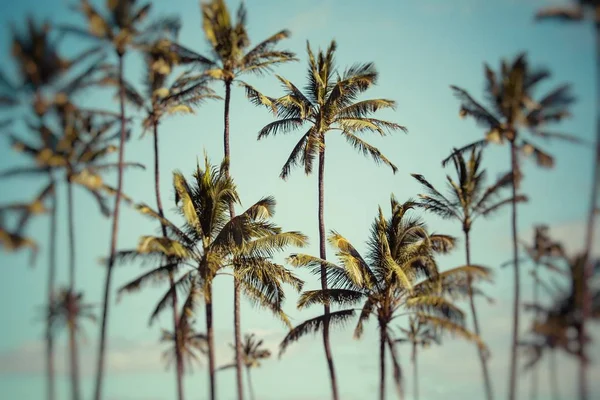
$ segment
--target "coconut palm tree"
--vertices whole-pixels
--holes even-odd
[[[278,119],[267,125],[259,132],[258,139],[308,126],[307,130],[293,149],[281,172],[280,177],[286,179],[294,166],[298,164],[303,165],[306,174],[311,174],[314,158],[318,155],[318,182],[319,204],[318,218],[320,245],[320,258],[326,260],[324,206],[325,134],[337,130],[355,149],[365,155],[370,155],[376,163],[385,163],[396,173],[397,168],[376,148],[359,138],[358,134],[365,131],[378,132],[381,136],[386,136],[386,131],[407,130],[398,124],[374,118],[370,116],[379,109],[394,108],[396,102],[385,99],[374,99],[357,101],[358,96],[376,83],[378,75],[373,63],[356,64],[347,69],[340,78],[334,60],[334,56],[337,45],[333,40],[326,52],[320,51],[316,59],[307,42],[307,49],[309,58],[308,81],[305,94],[292,83],[283,77],[277,76],[285,89],[285,95],[276,99],[265,96],[250,86],[246,85],[247,96],[256,104],[264,105],[276,112]],[[329,322],[326,317],[323,332],[323,340],[334,400],[338,400],[337,382],[329,339]],[[327,290],[327,269],[324,264],[321,275],[321,285],[323,290]],[[329,305],[324,303],[325,317],[329,314]]]
[[[212,280],[226,267],[238,264],[234,269],[234,278],[239,280],[243,292],[252,300],[273,312],[282,319],[287,320],[281,308],[284,298],[282,284],[289,284],[299,291],[303,282],[282,266],[270,262],[268,258],[272,253],[290,244],[301,245],[306,242],[306,237],[296,232],[281,232],[280,228],[268,221],[274,210],[275,202],[273,198],[265,197],[234,218],[228,218],[229,202],[240,202],[235,185],[228,173],[224,163],[218,168],[211,165],[206,157],[203,170],[198,164],[191,183],[179,172],[174,172],[174,183],[176,206],[186,221],[180,228],[144,204],[138,206],[139,211],[161,222],[166,228],[168,237],[145,236],[141,238],[137,249],[119,252],[118,258],[121,262],[133,259],[156,263],[167,258],[168,262],[137,278],[121,288],[118,292],[132,292],[151,281],[165,279],[170,272],[181,272],[181,276],[162,298],[151,315],[151,321],[172,302],[173,294],[178,290],[185,289],[186,297],[179,322],[180,326],[192,318],[199,298],[204,299],[208,348],[210,387],[210,398],[214,399],[216,395],[213,316],[212,311]]]
[[[512,63],[502,62],[499,72],[495,72],[485,64],[487,108],[476,100],[465,90],[452,85],[453,92],[461,102],[460,116],[471,116],[481,125],[488,129],[484,139],[461,148],[457,152],[464,152],[476,147],[484,146],[490,142],[500,144],[508,143],[510,150],[510,164],[512,179],[512,221],[514,284],[513,321],[509,382],[509,400],[516,400],[516,377],[520,298],[520,276],[517,234],[517,208],[518,198],[517,193],[522,176],[518,154],[522,152],[526,155],[533,155],[538,165],[542,167],[552,167],[554,163],[553,158],[531,142],[533,138],[574,140],[570,136],[546,130],[549,123],[561,121],[569,116],[568,107],[574,100],[570,93],[570,85],[560,85],[538,100],[534,100],[534,90],[549,77],[549,72],[543,69],[533,69],[529,67],[525,54],[519,54]],[[527,139],[523,137],[527,131],[530,135]]]
[[[395,343],[406,343],[410,344],[412,349],[411,354],[411,362],[413,366],[413,399],[418,400],[419,398],[419,391],[417,359],[417,351],[418,347],[427,348],[433,343],[440,344],[436,332],[421,319],[411,316],[409,318],[409,327],[408,329],[400,327],[397,328],[402,332],[403,337],[395,340]]]
[[[263,340],[256,340],[254,333],[244,335],[243,354],[243,360],[246,371],[249,391],[251,400],[255,399],[251,376],[251,369],[254,368],[260,367],[261,363],[260,361],[271,357],[271,353],[268,349],[260,348],[263,344]],[[219,368],[219,370],[223,370],[236,367],[235,359],[234,362]],[[235,350],[235,345],[231,344],[230,346]]]
[[[407,212],[415,206],[411,200],[401,204],[392,196],[391,201],[392,215],[390,219],[385,218],[381,209],[373,224],[368,244],[369,252],[365,259],[347,240],[335,231],[329,237],[330,244],[336,249],[339,265],[305,254],[291,255],[290,260],[291,265],[311,267],[314,274],[319,274],[323,263],[328,270],[328,288],[303,292],[298,302],[299,310],[314,304],[332,303],[339,306],[351,306],[364,301],[354,333],[355,338],[361,338],[364,323],[372,314],[378,318],[380,341],[380,399],[385,399],[385,350],[388,346],[392,354],[397,389],[401,398],[400,371],[389,330],[391,321],[403,315],[414,314],[435,328],[439,327],[471,339],[477,337],[464,328],[464,313],[445,298],[443,282],[462,281],[469,274],[487,278],[488,272],[485,268],[476,266],[464,266],[439,274],[434,253],[446,253],[454,247],[454,238],[446,235],[429,234],[424,223],[418,218],[408,216]],[[355,315],[355,309],[351,308],[334,312],[308,320],[295,327],[284,339],[280,346],[281,352],[305,334],[323,329],[325,320],[329,320],[333,324],[343,323]]]
[[[62,289],[58,294],[55,302],[50,309],[49,314],[49,318],[53,330],[66,326],[69,333],[69,344],[70,368],[72,391],[72,399],[80,399],[79,380],[78,352],[77,337],[82,329],[81,320],[87,319],[95,322],[95,317],[92,312],[93,305],[83,303],[83,294],[76,292],[70,289]]]
[[[466,264],[471,266],[470,234],[473,223],[480,217],[486,217],[495,211],[512,202],[511,198],[498,199],[500,192],[510,186],[512,181],[510,173],[504,175],[490,186],[486,187],[486,172],[481,165],[482,153],[481,149],[471,149],[469,160],[465,160],[464,156],[455,150],[452,159],[458,182],[447,175],[447,180],[450,184],[450,189],[447,197],[433,186],[424,176],[417,174],[411,175],[421,183],[427,194],[420,194],[418,206],[423,208],[443,218],[454,219],[461,223],[465,241]],[[494,398],[486,358],[481,348],[479,348],[479,356],[482,368],[485,393],[488,400]],[[481,335],[472,287],[469,292],[469,299],[473,323],[474,332],[479,336]],[[517,201],[525,201],[526,197],[518,194]]]
[[[193,113],[192,107],[209,98],[218,98],[211,89],[207,86],[206,77],[192,74],[191,70],[179,75],[170,85],[166,84],[175,67],[185,65],[192,66],[204,64],[204,58],[167,38],[161,38],[149,43],[139,45],[144,54],[146,73],[144,78],[145,88],[144,94],[138,92],[133,85],[125,83],[125,92],[127,99],[130,103],[144,111],[144,119],[142,125],[145,132],[150,131],[153,137],[154,159],[154,183],[158,214],[164,217],[164,212],[160,192],[159,143],[158,135],[160,122],[168,115],[177,114]],[[178,399],[183,400],[183,381],[184,361],[180,352],[182,346],[174,345],[177,380]],[[176,336],[178,333],[177,293],[173,297],[173,328]],[[119,85],[118,73],[114,70],[110,76],[113,84]],[[162,234],[166,237],[166,230],[162,225]],[[174,282],[172,276],[168,282],[172,286]]]
[[[208,60],[210,66],[205,74],[213,79],[222,81],[225,87],[224,110],[224,131],[223,136],[224,158],[231,163],[230,144],[230,111],[231,89],[233,82],[246,74],[260,75],[272,71],[273,67],[286,62],[295,61],[295,54],[289,51],[276,49],[279,43],[290,36],[290,31],[282,30],[274,34],[252,47],[250,38],[247,32],[246,21],[247,14],[244,2],[240,4],[234,21],[224,0],[213,0],[201,4],[202,24],[205,36],[212,50],[213,55],[212,60]],[[234,280],[234,330],[236,350],[236,377],[238,400],[243,400],[242,347],[240,305],[240,284]],[[235,214],[234,205],[230,204],[230,217],[233,218]]]
[[[142,26],[151,8],[151,3],[139,5],[136,0],[106,1],[106,10],[101,11],[96,9],[88,0],[81,0],[77,9],[85,18],[88,25],[88,30],[74,26],[66,25],[62,27],[63,32],[72,33],[99,41],[106,44],[114,50],[118,61],[118,68],[120,116],[120,128],[118,166],[122,166],[124,159],[124,150],[127,137],[125,106],[126,96],[124,78],[124,57],[128,49],[134,44],[136,40],[147,41],[149,37],[159,37],[166,33],[176,33],[180,26],[179,20],[175,18],[162,18]],[[97,373],[94,394],[94,400],[101,400],[106,340],[106,329],[109,310],[109,298],[114,258],[117,249],[118,227],[123,181],[123,168],[119,167],[118,172],[117,187],[108,261],[107,276],[105,282],[102,319],[98,354]]]
[[[533,279],[533,293],[532,304],[539,305],[541,300],[539,292],[541,288],[547,287],[541,279],[540,274],[540,267],[546,267],[548,271],[563,273],[552,261],[553,258],[565,255],[561,244],[551,239],[548,233],[548,226],[544,225],[535,226],[534,232],[534,236],[532,245],[522,244],[526,252],[528,257],[533,264],[533,269],[531,272]],[[537,362],[530,361],[527,366],[531,371],[532,379],[531,398],[536,400],[539,387],[537,366]],[[533,354],[535,359],[539,349],[535,344],[527,348]],[[536,309],[533,319],[538,320],[540,316]],[[550,369],[554,367],[551,362]]]
[[[71,59],[64,57],[58,50],[58,41],[50,39],[51,25],[47,22],[39,25],[28,18],[24,32],[12,27],[12,58],[16,64],[17,78],[16,83],[12,81],[0,70],[0,105],[11,114],[0,123],[0,127],[6,127],[13,121],[31,112],[40,124],[52,117],[52,107],[89,85],[88,81],[98,69],[98,60],[76,74],[72,73],[74,67],[78,66],[92,55],[97,53],[97,47],[86,51]],[[55,201],[54,202],[50,225],[48,292],[48,307],[52,306],[55,290],[55,250],[56,226]],[[47,399],[52,400],[56,398],[54,378],[54,343],[49,321],[46,321],[46,337]],[[41,167],[37,171],[47,179],[54,181],[52,169]],[[22,115],[18,107],[24,104],[27,112]],[[47,136],[42,138],[47,147],[51,147]],[[22,244],[27,244],[28,240],[17,240]],[[57,195],[51,193],[55,200]]]
[[[208,351],[206,334],[198,333],[192,327],[193,323],[186,320],[185,324],[175,327],[179,331],[176,335],[173,331],[163,330],[160,342],[169,343],[171,347],[163,352],[162,357],[168,367],[172,364],[177,365],[177,359],[180,353],[185,365],[186,360],[189,370],[191,371],[193,362],[201,363],[199,356],[206,356]],[[179,349],[174,348],[180,345]]]
[[[600,1],[596,0],[575,0],[570,7],[548,7],[539,11],[536,16],[537,19],[556,19],[564,21],[580,22],[586,19],[590,19],[594,26],[596,41],[596,56],[598,65],[600,65]],[[591,259],[594,230],[598,206],[598,194],[600,187],[600,114],[596,114],[597,126],[596,131],[596,146],[594,160],[594,168],[588,220],[586,233],[585,252],[588,256],[588,262],[585,273],[584,285],[587,285],[587,282],[593,274],[593,264]],[[590,315],[592,304],[592,297],[588,289],[584,286],[585,299],[582,321],[582,325],[580,341],[582,354],[586,351],[584,343],[586,320]],[[587,378],[588,373],[586,364],[580,363],[580,391],[579,395],[581,400],[586,400],[589,398]],[[597,66],[596,79],[600,79],[600,67]],[[579,358],[584,361],[584,356]]]

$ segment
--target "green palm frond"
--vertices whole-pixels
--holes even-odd
[[[300,309],[308,307],[315,304],[333,304],[341,306],[352,306],[361,301],[364,296],[364,293],[358,291],[342,289],[327,289],[323,290],[312,290],[303,292],[298,301],[297,307]]]
[[[354,310],[343,310],[339,311],[333,312],[326,316],[324,315],[306,321],[292,329],[281,342],[279,355],[280,357],[289,345],[299,340],[301,337],[311,333],[316,333],[321,329],[326,319],[328,319],[330,326],[335,326],[344,325],[350,318],[354,316]]]

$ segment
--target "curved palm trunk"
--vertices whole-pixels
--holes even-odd
[[[246,367],[247,377],[249,391],[251,400],[255,400],[255,396],[252,383],[251,374],[251,369],[250,367]]]
[[[318,180],[318,209],[319,231],[320,258],[326,261],[326,242],[324,216],[324,178],[325,156],[325,137],[323,133],[322,140],[322,148],[319,153]],[[330,344],[329,335],[329,322],[330,306],[327,301],[324,305],[324,312],[325,318],[323,326],[323,341],[330,377],[332,389],[332,396],[333,400],[338,400],[338,393],[336,376]],[[327,272],[326,268],[323,264],[321,267],[321,286],[323,290],[327,290]]]
[[[538,363],[532,366],[531,377],[531,400],[537,400],[539,388],[539,378]],[[539,266],[538,262],[535,262],[534,267],[534,274],[533,297],[533,304],[538,305],[539,294],[539,290],[538,275]],[[537,321],[539,317],[539,313],[536,307],[534,315],[535,320]]]
[[[517,149],[513,140],[510,144],[512,178],[512,234],[513,250],[514,284],[513,317],[512,345],[511,350],[509,388],[509,400],[516,400],[516,383],[517,361],[517,349],[518,343],[519,321],[520,293],[520,281],[518,252],[517,221],[517,202],[516,195],[517,191],[518,169]]]
[[[114,263],[114,258],[116,251],[118,236],[121,196],[122,198],[124,152],[126,137],[126,130],[124,73],[124,65],[123,54],[118,53],[119,83],[120,120],[120,136],[118,158],[118,173],[117,190],[114,210],[110,244],[110,250],[106,274],[103,298],[103,306],[99,347],[94,397],[95,400],[101,400],[102,396],[102,386],[104,374],[106,343],[106,337],[109,309],[109,296],[111,292],[111,285],[112,271]]]
[[[215,359],[214,348],[214,338],[212,304],[212,290],[211,286],[208,290],[210,298],[206,303],[205,310],[207,337],[208,347],[209,369],[210,390],[209,394],[209,400],[215,400],[216,398]]]
[[[68,327],[69,345],[70,367],[72,399],[76,400],[80,399],[78,360],[76,336],[76,320],[77,316],[73,309],[74,304],[70,303],[75,300],[75,264],[76,266],[74,223],[74,213],[73,186],[67,177],[68,205],[68,226],[69,248],[69,294],[71,298],[69,302],[68,318],[69,320]]]
[[[236,378],[237,391],[238,395],[238,400],[243,400],[244,395],[243,391],[242,350],[241,325],[240,306],[240,299],[241,295],[239,282],[234,275],[234,331]],[[226,171],[229,175],[230,152],[229,121],[230,108],[231,90],[232,81],[226,79],[225,84],[224,117],[224,155],[228,163]],[[229,203],[230,218],[235,218],[235,212],[233,203]]]
[[[417,347],[416,343],[412,343],[412,353],[413,375],[413,382],[414,400],[418,400],[419,398],[419,384],[418,375],[417,354]]]
[[[175,337],[175,347],[177,390],[179,400],[184,400],[183,383],[183,361],[181,353],[181,333],[178,328],[177,293],[175,289],[173,292],[173,301],[172,305],[173,309],[173,330]],[[160,191],[159,151],[158,140],[158,123],[154,122],[153,126],[154,130],[153,134],[154,150],[154,180],[157,205],[159,215],[164,218],[164,214]],[[169,272],[169,284],[171,288],[173,288],[174,282],[173,273]],[[162,233],[166,238],[167,234],[165,225],[161,223]]]
[[[580,400],[588,400],[587,363],[585,360],[586,350],[585,335],[586,337],[586,320],[590,314],[591,310],[591,296],[588,289],[588,281],[592,278],[593,272],[593,263],[591,257],[592,246],[594,239],[595,219],[598,208],[598,196],[600,176],[600,22],[595,22],[596,48],[596,66],[597,70],[596,79],[597,94],[596,133],[596,148],[594,160],[594,169],[588,221],[585,246],[585,252],[587,260],[584,270],[584,278],[582,281],[582,288],[584,297],[583,306],[583,316],[580,328],[578,334],[580,358],[579,363],[579,396]]]
[[[493,400],[493,395],[486,357],[482,349],[478,345],[478,353],[480,360],[483,375],[486,397],[487,400]],[[468,285],[470,306],[473,319],[474,330],[477,336],[480,336],[480,330],[472,288],[472,280],[469,276]],[[466,258],[467,265],[471,265],[470,248],[470,233],[469,229],[464,229]]]
[[[54,304],[54,297],[56,277],[56,248],[57,226],[57,202],[56,187],[52,194],[52,206],[50,218],[49,245],[49,264],[48,285],[47,289],[48,293],[48,311]],[[46,362],[47,384],[47,400],[55,400],[56,396],[55,387],[54,352],[54,336],[51,328],[50,319],[48,313],[46,328]],[[54,179],[50,173],[51,182],[54,182]]]
[[[379,396],[380,400],[385,400],[385,360],[386,330],[386,326],[379,326],[380,334],[380,379]]]
[[[560,397],[558,385],[558,377],[556,359],[556,350],[552,349],[550,352],[549,368],[550,370],[550,383],[553,400],[560,400]]]
[[[396,391],[399,399],[402,400],[404,399],[402,384],[402,373],[400,365],[399,360],[396,355],[396,353],[393,342],[392,342],[386,333],[386,339],[389,349],[392,360],[392,363],[394,375],[394,382]]]

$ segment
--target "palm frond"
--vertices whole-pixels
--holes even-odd
[[[325,321],[329,322],[330,326],[342,325],[346,323],[350,318],[354,316],[354,310],[344,310],[333,312],[327,315],[323,315],[306,321],[295,327],[288,333],[281,343],[279,355],[280,357],[289,345],[297,341],[302,337],[308,334],[318,332],[324,325]]]
[[[312,290],[303,292],[298,301],[297,306],[299,310],[315,304],[333,304],[341,306],[352,306],[360,302],[364,295],[362,292],[344,289],[327,289],[323,290]]]

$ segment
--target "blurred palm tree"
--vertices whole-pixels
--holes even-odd
[[[49,319],[53,330],[66,326],[69,333],[70,375],[71,373],[72,399],[80,399],[79,382],[79,376],[78,353],[77,337],[82,331],[81,321],[85,319],[95,321],[96,319],[92,312],[93,305],[83,303],[83,294],[76,292],[69,288],[59,291],[55,301],[49,311]]]
[[[274,34],[252,47],[250,38],[247,31],[247,13],[243,0],[237,11],[235,21],[231,18],[229,10],[224,0],[212,0],[201,3],[202,21],[203,30],[212,52],[212,60],[206,58],[208,69],[205,74],[215,80],[222,81],[225,87],[224,110],[224,129],[223,138],[224,158],[231,164],[230,145],[230,111],[231,87],[234,81],[238,80],[242,75],[249,74],[261,75],[272,71],[273,67],[286,62],[295,61],[295,54],[289,51],[276,49],[279,43],[290,36],[290,31],[282,30]],[[237,394],[238,400],[243,400],[242,349],[242,343],[240,313],[240,283],[234,280],[234,329],[236,352],[236,372]],[[235,216],[234,206],[230,203],[230,218]],[[227,172],[229,172],[229,164],[227,164]]]
[[[199,355],[206,356],[208,352],[207,336],[194,330],[192,326],[193,322],[185,320],[185,324],[176,326],[178,332],[176,335],[173,331],[163,330],[160,342],[169,343],[171,347],[163,352],[162,357],[168,367],[172,364],[177,365],[177,359],[179,353],[182,358],[184,367],[186,360],[189,370],[191,371],[193,362],[200,363]],[[179,345],[179,349],[175,348]],[[185,372],[183,368],[182,373]]]
[[[268,349],[260,348],[263,344],[263,340],[256,340],[254,333],[244,335],[243,350],[243,361],[246,371],[249,391],[251,400],[255,399],[251,376],[251,369],[260,367],[261,363],[261,360],[267,359],[271,357],[271,353]],[[220,367],[219,370],[223,370],[232,368],[236,368],[235,359],[233,363]],[[231,344],[230,346],[235,350],[235,345]]]
[[[53,109],[62,105],[79,91],[89,86],[90,80],[98,69],[98,59],[77,73],[73,73],[74,68],[78,67],[92,55],[98,53],[98,48],[93,48],[70,59],[63,57],[58,50],[59,40],[50,39],[51,26],[48,22],[38,25],[32,20],[28,18],[25,31],[20,31],[12,26],[12,57],[16,66],[17,76],[14,82],[0,70],[0,105],[10,113],[9,117],[0,121],[0,128],[8,127],[14,120],[23,118],[30,127],[34,124],[31,120],[31,112],[40,126],[55,117]],[[52,212],[50,225],[48,291],[48,307],[52,307],[55,290],[56,215],[56,193],[52,190]],[[46,323],[46,358],[47,380],[47,399],[52,400],[56,399],[54,376],[54,343],[49,319]],[[7,234],[3,229],[3,235],[11,242],[20,246],[33,244],[26,238],[20,238],[18,234]],[[48,179],[54,187],[54,180],[52,167],[40,165],[36,172]],[[46,147],[50,147],[48,134],[42,132],[41,138]],[[19,106],[25,106],[26,113],[20,113]],[[13,138],[13,144],[20,148]],[[26,168],[16,168],[23,172]]]
[[[180,29],[180,23],[177,18],[167,17],[159,18],[152,22],[143,25],[151,8],[151,3],[140,4],[135,0],[106,0],[105,9],[101,11],[97,9],[87,0],[81,0],[76,10],[84,16],[88,25],[87,30],[71,25],[62,25],[62,31],[95,40],[107,45],[114,50],[118,61],[118,70],[120,115],[120,130],[118,164],[118,177],[108,262],[107,274],[105,282],[102,317],[98,355],[97,374],[94,392],[94,400],[101,400],[102,387],[104,372],[107,322],[109,310],[109,297],[114,259],[117,248],[118,228],[123,181],[123,164],[125,143],[127,138],[125,106],[126,98],[124,76],[124,57],[128,49],[138,42],[147,42],[156,37],[160,37],[165,34],[174,34]]]
[[[403,337],[395,340],[394,343],[405,343],[410,344],[412,349],[411,356],[411,362],[413,365],[413,396],[414,400],[419,400],[419,386],[417,360],[417,355],[418,347],[422,347],[424,349],[430,347],[432,343],[440,344],[439,340],[435,331],[431,327],[426,324],[425,320],[410,316],[409,319],[409,328],[407,329],[401,327],[397,327],[403,335]]]
[[[395,102],[387,99],[374,99],[358,101],[358,96],[370,88],[377,82],[378,74],[373,63],[356,64],[348,68],[340,77],[334,61],[334,56],[337,46],[333,40],[326,52],[320,51],[316,59],[307,42],[307,50],[309,58],[308,79],[305,94],[296,86],[285,78],[277,76],[285,89],[285,94],[278,99],[265,96],[249,85],[245,85],[247,94],[255,104],[266,106],[275,112],[278,119],[268,124],[259,132],[258,139],[279,133],[285,133],[308,125],[308,129],[295,146],[283,167],[280,177],[286,179],[294,166],[301,164],[308,175],[312,172],[314,158],[318,155],[318,189],[319,197],[318,214],[320,258],[326,261],[326,245],[324,211],[324,201],[325,135],[332,131],[338,130],[354,149],[366,156],[371,156],[376,163],[385,163],[395,173],[398,168],[378,150],[357,135],[366,131],[386,136],[386,131],[407,130],[395,123],[371,117],[378,109],[395,108]],[[339,398],[335,371],[329,338],[329,304],[325,301],[324,308],[325,319],[323,329],[323,338],[334,400]],[[321,273],[321,290],[327,290],[327,269],[324,264]]]
[[[298,302],[299,309],[316,304],[332,303],[339,306],[351,306],[364,302],[354,334],[355,338],[361,338],[364,322],[372,315],[377,317],[380,336],[380,399],[385,399],[385,350],[388,346],[392,355],[396,386],[399,396],[402,397],[400,365],[395,354],[388,326],[395,319],[404,315],[415,315],[435,329],[440,328],[478,342],[483,347],[481,340],[465,328],[463,312],[446,298],[444,291],[457,289],[448,283],[464,282],[469,274],[479,277],[486,277],[490,274],[485,268],[477,266],[466,266],[447,271],[440,275],[435,258],[435,253],[446,253],[454,247],[454,238],[446,235],[429,233],[424,223],[418,218],[408,216],[407,212],[415,206],[411,200],[402,204],[392,197],[391,201],[392,217],[386,220],[381,209],[373,224],[368,244],[369,252],[367,258],[363,258],[349,241],[336,232],[330,233],[329,242],[336,249],[339,265],[305,254],[293,254],[288,261],[295,266],[312,267],[312,273],[319,274],[323,265],[328,269],[328,289],[304,291]],[[281,353],[292,343],[308,333],[323,329],[326,319],[333,324],[342,324],[355,315],[355,309],[351,308],[334,312],[308,320],[295,327],[284,339],[280,346]]]
[[[186,298],[179,321],[180,327],[193,317],[200,297],[204,300],[208,349],[210,388],[210,399],[216,398],[212,285],[215,277],[224,273],[221,269],[234,265],[234,276],[241,284],[241,289],[251,300],[268,309],[286,322],[286,317],[282,310],[284,295],[282,284],[287,283],[299,291],[303,282],[285,268],[269,261],[271,254],[291,244],[300,245],[306,242],[306,237],[296,232],[281,232],[280,228],[268,221],[274,212],[275,200],[271,197],[263,198],[241,214],[233,218],[228,217],[229,202],[240,202],[236,188],[223,163],[220,167],[212,166],[206,157],[203,170],[199,164],[190,183],[179,171],[174,173],[175,200],[178,210],[185,219],[183,226],[179,227],[144,204],[138,206],[139,211],[162,223],[167,231],[167,237],[145,236],[141,238],[137,249],[118,252],[118,261],[140,260],[154,264],[167,258],[168,264],[159,266],[137,278],[119,289],[119,293],[139,290],[146,283],[167,278],[170,272],[183,272],[174,284],[161,299],[149,319],[153,322],[158,314],[171,304],[173,295],[179,290],[186,291]]]
[[[202,66],[204,62],[203,57],[167,38],[161,38],[148,43],[141,44],[139,48],[143,51],[145,62],[144,93],[138,92],[133,85],[125,82],[125,96],[130,103],[144,111],[144,119],[142,125],[145,133],[149,130],[153,136],[154,160],[154,183],[157,206],[157,210],[160,216],[164,218],[164,212],[160,192],[159,141],[158,136],[159,126],[162,120],[169,115],[194,113],[193,107],[210,98],[218,98],[208,86],[205,75],[193,74],[192,69],[181,74],[169,84],[167,82],[177,66]],[[180,351],[182,346],[174,345],[177,380],[178,400],[184,400],[183,385],[184,360]],[[177,293],[173,297],[173,327],[175,334],[179,334],[178,330]],[[118,86],[119,82],[117,71],[111,71],[104,83],[112,83]],[[161,225],[163,236],[167,236],[165,227]],[[168,284],[173,285],[174,281],[170,276]]]
[[[452,153],[463,152],[492,143],[503,144],[507,141],[510,148],[512,183],[512,221],[514,284],[513,325],[509,382],[509,400],[515,400],[516,396],[517,353],[519,324],[520,292],[520,276],[517,233],[517,193],[522,176],[518,154],[533,155],[539,166],[548,168],[553,166],[554,162],[553,158],[531,142],[533,138],[575,140],[571,136],[546,130],[549,123],[561,121],[569,116],[568,107],[574,102],[569,85],[560,85],[538,100],[533,99],[535,89],[551,75],[545,69],[531,69],[524,54],[519,54],[511,64],[503,60],[497,73],[485,64],[486,86],[485,91],[487,107],[478,102],[464,89],[452,86],[453,91],[461,102],[460,116],[470,116],[487,129],[485,139],[472,143]],[[527,139],[523,137],[527,131],[531,134]],[[444,165],[451,157],[443,161]]]
[[[473,148],[470,153],[470,158],[466,161],[463,155],[455,150],[452,160],[458,181],[447,176],[450,188],[448,197],[438,190],[421,175],[417,174],[411,174],[419,182],[428,193],[419,195],[420,201],[417,205],[445,219],[452,219],[460,221],[465,240],[466,265],[471,265],[470,233],[473,223],[480,217],[486,217],[506,205],[512,203],[512,198],[498,199],[500,192],[510,186],[512,182],[511,173],[505,174],[490,186],[485,187],[486,171],[481,166],[482,153],[481,149]],[[480,347],[479,356],[482,368],[486,397],[489,400],[493,399],[493,392],[485,355]],[[477,335],[481,334],[475,305],[473,288],[469,288],[469,298],[474,330]],[[518,194],[517,201],[526,201],[526,197]]]
[[[564,271],[558,268],[553,262],[553,258],[559,257],[564,255],[562,245],[558,242],[551,239],[548,232],[548,226],[544,225],[537,225],[534,230],[534,236],[532,246],[526,243],[522,243],[529,259],[533,264],[533,269],[531,273],[533,280],[533,293],[532,304],[539,305],[541,300],[539,290],[547,286],[542,280],[540,274],[540,267],[544,267],[550,272],[564,273]],[[531,369],[532,378],[531,397],[533,400],[537,399],[539,387],[537,364],[536,362],[530,362],[527,367]],[[527,349],[535,354],[537,351],[537,346],[532,346]],[[534,316],[534,320],[538,320],[540,316],[536,309]],[[550,368],[553,369],[554,365],[551,363]],[[553,357],[550,361],[554,361]]]
[[[593,276],[592,248],[594,241],[594,233],[596,217],[599,208],[598,199],[598,193],[600,189],[600,113],[596,113],[596,142],[594,160],[594,169],[591,193],[585,245],[585,250],[588,260],[585,270],[585,278],[583,283],[584,297],[585,295],[580,343],[582,353],[586,352],[584,340],[586,327],[586,319],[590,317],[593,300],[590,291],[586,288],[587,282]],[[536,19],[556,19],[562,21],[580,22],[587,19],[592,21],[595,32],[597,67],[596,77],[597,83],[600,79],[600,0],[574,0],[572,6],[562,7],[556,6],[543,8],[536,15]],[[588,374],[587,365],[583,363],[584,357],[580,357],[580,399],[585,400],[589,398],[587,378]],[[598,95],[597,104],[597,110],[600,105],[600,85],[596,84]]]

